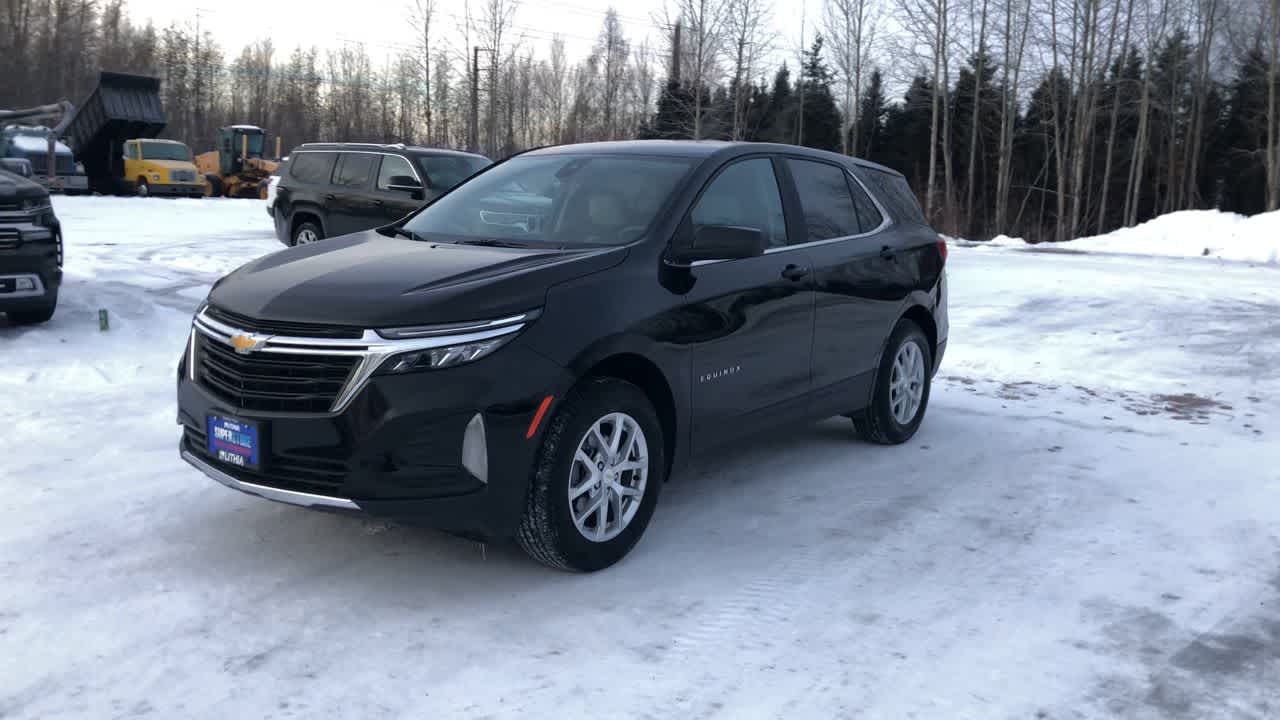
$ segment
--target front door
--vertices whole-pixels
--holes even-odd
[[[792,413],[801,413],[810,384],[810,359],[813,331],[814,297],[809,280],[809,258],[801,248],[788,248],[788,229],[773,159],[762,156],[733,161],[710,181],[691,211],[688,226],[692,232],[705,225],[749,227],[763,231],[768,249],[764,255],[743,259],[697,263],[690,271],[694,282],[678,312],[683,341],[689,345],[691,354],[692,448],[697,452],[775,423]]]
[[[398,155],[383,155],[381,159],[381,163],[375,187],[375,203],[382,223],[394,222],[415,211],[424,204],[422,184],[408,160]],[[420,186],[416,191],[393,188],[401,188],[414,183]]]

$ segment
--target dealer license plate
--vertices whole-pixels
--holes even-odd
[[[258,426],[254,423],[239,419],[211,414],[207,416],[207,440],[209,453],[216,459],[224,463],[246,469],[259,469],[260,435]]]

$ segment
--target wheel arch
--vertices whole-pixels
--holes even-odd
[[[678,432],[678,420],[674,395],[669,381],[657,364],[642,355],[632,352],[619,352],[597,361],[582,374],[581,379],[608,377],[628,382],[640,388],[652,403],[662,425],[665,465],[665,476],[669,479],[674,463]]]
[[[323,235],[327,238],[328,234],[322,214],[318,208],[308,205],[301,205],[295,207],[290,215],[289,226],[289,239],[292,240],[297,229],[298,225],[309,220],[315,222],[319,227]]]
[[[938,341],[938,329],[932,312],[922,304],[916,304],[907,308],[899,318],[899,322],[904,319],[913,321],[921,328],[929,342],[930,359],[936,364]]]

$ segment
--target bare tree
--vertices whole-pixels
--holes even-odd
[[[853,150],[849,142],[852,128],[858,126],[858,100],[861,94],[864,69],[870,62],[880,10],[879,0],[825,0],[823,25],[836,68],[840,76],[843,90],[841,108],[845,121],[841,134],[842,148],[845,154],[852,154]]]
[[[1280,210],[1280,121],[1277,104],[1277,84],[1280,71],[1280,0],[1272,0],[1270,7],[1270,59],[1268,70],[1267,140],[1267,154],[1268,210]]]
[[[1002,92],[995,214],[995,230],[1004,232],[1006,228],[1012,169],[1014,131],[1018,112],[1018,96],[1023,60],[1030,24],[1031,0],[1006,0],[1003,37]]]
[[[616,139],[618,132],[618,113],[623,82],[626,74],[630,49],[616,10],[610,6],[606,13],[594,53],[600,60],[602,72],[602,95],[603,137],[610,140]]]
[[[419,66],[421,74],[422,97],[424,106],[425,137],[432,138],[432,94],[431,73],[433,62],[437,59],[432,56],[432,32],[436,11],[436,0],[412,0],[409,10],[409,21],[415,31]]]
[[[760,59],[768,50],[775,35],[770,29],[772,22],[772,8],[769,0],[727,0],[727,17],[725,30],[733,68],[730,87],[732,107],[731,131],[733,140],[742,140],[745,136],[745,116],[746,102],[750,92],[750,84]]]
[[[674,13],[668,10],[668,16],[674,15],[682,24],[682,64],[681,73],[693,96],[692,121],[692,136],[695,140],[703,138],[705,125],[704,110],[707,87],[720,78],[719,62],[723,51],[727,0],[675,0]],[[674,26],[674,21],[667,23],[668,27]]]

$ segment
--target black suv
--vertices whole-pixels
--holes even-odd
[[[345,143],[303,144],[290,153],[287,165],[282,168],[271,211],[277,236],[285,245],[296,245],[370,229],[400,220],[491,163],[483,156],[447,150],[405,146]]]
[[[60,225],[51,206],[48,192],[43,186],[12,173],[0,169],[0,313],[6,313],[11,324],[30,324],[48,321],[55,312],[58,291],[62,277],[62,241]]]
[[[217,282],[195,316],[177,382],[182,457],[215,480],[241,491],[292,504],[413,520],[476,538],[514,537],[534,558],[554,567],[586,571],[606,567],[628,553],[648,524],[664,481],[691,458],[769,428],[835,415],[849,416],[860,436],[878,444],[904,443],[920,426],[947,337],[945,245],[927,223],[903,176],[878,165],[802,147],[746,143],[639,141],[539,148],[492,166],[400,223],[270,255],[248,264]]]

